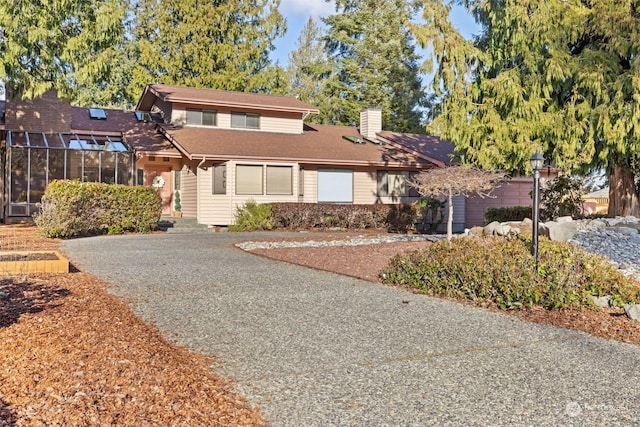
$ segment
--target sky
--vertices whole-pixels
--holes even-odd
[[[309,17],[313,17],[320,26],[321,24],[318,18],[327,16],[335,13],[335,4],[333,0],[328,1],[322,0],[281,0],[280,11],[287,21],[287,32],[284,38],[276,40],[274,44],[276,49],[271,55],[273,62],[278,61],[281,66],[287,66],[289,52],[295,49],[297,40],[304,25],[307,21]],[[453,7],[451,18],[454,25],[465,37],[470,37],[473,33],[478,31],[478,27],[471,16],[468,15],[464,9]]]

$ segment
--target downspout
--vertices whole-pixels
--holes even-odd
[[[202,168],[202,167],[204,164],[206,160],[206,159],[207,158],[203,157],[201,162],[198,164],[197,168]]]

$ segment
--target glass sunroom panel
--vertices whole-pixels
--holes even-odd
[[[41,149],[31,148],[30,171],[29,203],[35,203],[40,202],[47,184],[47,149]]]
[[[132,179],[132,154],[128,153],[117,153],[117,161],[116,182],[119,184],[129,185],[133,184]]]
[[[100,182],[100,153],[95,151],[84,151],[84,163],[83,182]]]
[[[66,153],[65,150],[57,149],[49,149],[49,182],[56,180],[61,180],[65,178],[65,157]]]
[[[11,202],[18,203],[27,203],[28,178],[28,148],[12,147],[10,152],[11,160]]]
[[[83,172],[82,168],[82,164],[83,152],[78,150],[72,150],[68,151],[67,168],[66,179],[77,179],[81,180]]]
[[[100,182],[111,184],[116,182],[116,175],[117,154],[114,152],[101,152],[101,165]]]

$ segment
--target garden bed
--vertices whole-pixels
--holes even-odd
[[[69,273],[69,260],[57,251],[8,251],[6,252],[0,252],[0,274],[10,275],[19,274],[44,273]]]

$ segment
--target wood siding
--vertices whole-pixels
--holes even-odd
[[[492,208],[496,208],[518,206],[532,206],[532,200],[529,194],[533,187],[533,178],[515,178],[494,189],[492,198],[471,197],[467,199],[467,207],[465,221],[466,227],[481,226],[484,224],[484,215],[487,209]]]
[[[188,168],[181,169],[181,207],[184,217],[191,218],[197,218],[197,176]]]
[[[256,113],[260,116],[259,121],[260,125],[259,129],[240,129],[243,130],[252,130],[258,132],[267,132],[291,134],[299,134],[303,133],[303,122],[301,113],[290,113],[267,111],[258,111],[235,109],[210,107],[198,105],[182,104],[174,104],[171,118],[171,123],[178,126],[186,125],[186,110],[190,108],[216,111],[216,125],[212,128],[227,129],[231,129],[231,112],[250,113]]]
[[[199,170],[198,177],[198,198],[199,202],[198,211],[198,222],[202,224],[215,225],[226,225],[230,224],[233,217],[234,212],[231,207],[231,196],[228,191],[226,194],[213,194],[213,168],[210,167],[206,170]],[[229,174],[229,163],[227,163],[227,190],[228,190],[231,180]]]

